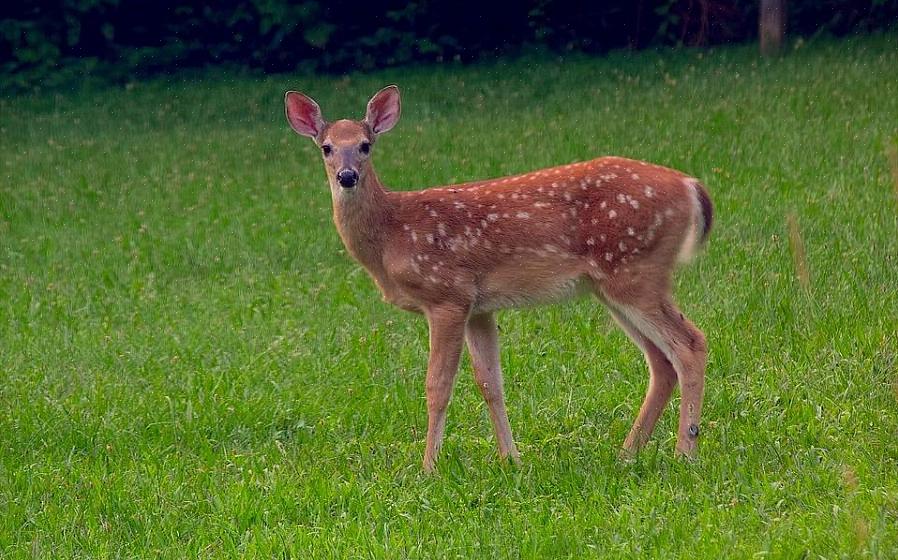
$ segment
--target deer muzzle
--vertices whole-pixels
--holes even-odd
[[[344,168],[339,171],[336,176],[338,181],[343,188],[354,188],[358,182],[359,176],[358,172],[354,169]]]

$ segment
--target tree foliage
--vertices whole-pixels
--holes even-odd
[[[753,39],[757,33],[757,3],[734,0],[608,0],[600,3],[587,0],[526,0],[512,3],[463,0],[435,0],[348,2],[341,0],[225,0],[212,4],[173,0],[39,0],[35,2],[9,2],[0,10],[0,85],[19,89],[62,84],[86,73],[117,81],[171,70],[224,63],[267,71],[309,70],[331,72],[371,69],[420,61],[472,60],[497,53],[509,53],[528,46],[590,52],[655,45],[700,45]],[[788,17],[790,34],[847,33],[892,27],[898,17],[898,0],[790,0]]]

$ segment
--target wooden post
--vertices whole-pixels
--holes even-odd
[[[765,56],[770,56],[780,54],[784,42],[786,18],[786,0],[760,0],[759,27],[759,37],[761,54]]]

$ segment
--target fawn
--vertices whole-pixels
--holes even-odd
[[[400,116],[400,96],[397,86],[387,86],[369,100],[364,120],[325,121],[317,102],[294,90],[285,93],[286,117],[296,133],[313,139],[322,152],[332,197],[334,222],[347,250],[369,273],[388,302],[425,316],[429,324],[430,349],[426,380],[428,424],[423,470],[432,472],[443,438],[447,409],[464,341],[471,355],[476,383],[488,407],[501,457],[520,462],[504,404],[495,310],[555,301],[586,292],[594,293],[645,355],[650,375],[646,397],[621,451],[628,457],[646,443],[677,382],[682,389],[676,453],[695,457],[707,354],[705,336],[676,308],[671,296],[671,277],[677,261],[686,262],[707,239],[712,223],[712,206],[708,193],[698,181],[672,169],[618,157],[605,157],[513,176],[407,192],[387,190],[376,176],[371,157],[377,139],[395,126]]]

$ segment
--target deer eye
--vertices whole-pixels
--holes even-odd
[[[324,155],[324,156],[328,156],[330,155],[332,151],[332,147],[329,145],[323,145],[321,148]]]
[[[360,150],[363,154],[367,154],[370,152],[370,148],[371,146],[369,142],[362,142],[360,146]]]

